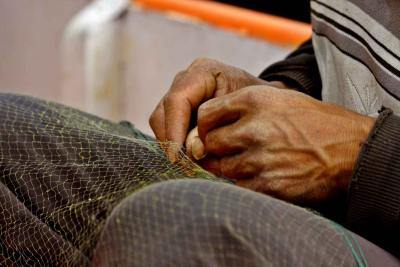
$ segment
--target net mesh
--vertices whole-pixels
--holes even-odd
[[[0,197],[0,266],[82,266],[89,265],[96,242],[107,218],[115,206],[125,198],[137,190],[149,184],[164,180],[193,177],[214,180],[220,180],[199,167],[182,154],[178,161],[174,164],[169,161],[163,151],[169,144],[161,144],[142,134],[127,122],[117,124],[61,105],[28,97],[9,94],[0,94],[0,166],[1,170]]]

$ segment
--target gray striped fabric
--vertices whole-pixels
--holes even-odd
[[[358,242],[351,233],[330,221],[301,208],[270,197],[231,185],[222,183],[188,179],[164,182],[146,188],[132,195],[117,206],[109,218],[98,242],[93,261],[93,266],[183,266],[187,267],[196,266],[248,267],[287,266],[309,267],[326,266],[367,266],[366,259],[360,249]]]
[[[375,115],[382,105],[393,109],[395,113],[400,113],[400,51],[399,28],[392,27],[400,22],[392,23],[395,18],[393,14],[400,14],[400,5],[394,1],[349,1],[311,0],[313,31],[313,40],[323,85],[322,96],[324,101],[341,105],[363,114]]]

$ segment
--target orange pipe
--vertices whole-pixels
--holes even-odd
[[[311,37],[311,26],[308,24],[276,16],[266,14],[228,5],[210,1],[192,0],[134,0],[133,3],[146,8],[158,10],[175,12],[195,17],[208,22],[214,25],[233,30],[254,37],[261,38],[270,42],[274,42],[283,45],[297,45]]]

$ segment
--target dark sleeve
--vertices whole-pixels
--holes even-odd
[[[290,54],[287,58],[272,65],[265,69],[259,76],[261,79],[269,81],[279,81],[283,82],[289,86],[297,89],[300,91],[317,99],[321,99],[321,80],[313,47],[311,39],[304,43],[296,50]]]
[[[400,229],[399,225],[400,203],[400,117],[395,115],[389,110],[384,110],[380,114],[374,127],[363,147],[359,156],[349,189],[348,207],[347,218],[348,227],[366,238],[397,256],[400,256]]]

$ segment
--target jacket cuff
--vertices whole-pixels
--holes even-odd
[[[259,78],[269,81],[280,81],[285,83],[290,87],[315,98],[321,100],[321,87],[322,89],[321,81],[317,64],[315,60],[315,56],[307,54],[302,54],[294,57],[288,58],[282,61],[276,63],[270,66],[262,72],[259,76]]]
[[[367,140],[361,150],[350,185],[349,192],[347,218],[348,227],[381,246],[388,249],[394,244],[399,236],[398,226],[399,222],[400,200],[400,117],[393,115],[391,110],[386,109],[381,112]]]

